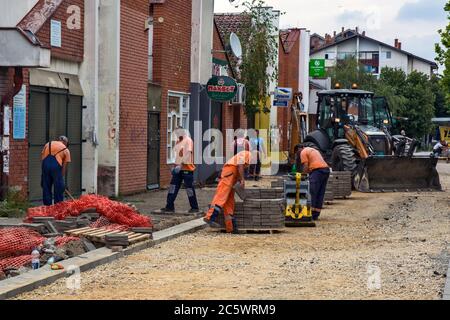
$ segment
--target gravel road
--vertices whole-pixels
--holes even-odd
[[[448,248],[450,225],[450,165],[442,164],[439,168],[446,192],[440,193],[420,193],[364,194],[356,193],[348,200],[336,201],[323,212],[323,218],[317,228],[289,229],[282,233],[273,235],[260,234],[231,236],[207,230],[179,238],[82,274],[82,289],[75,293],[69,293],[63,280],[18,297],[18,299],[283,299],[440,299],[443,291],[449,258]]]

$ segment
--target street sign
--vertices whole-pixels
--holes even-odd
[[[229,101],[233,99],[236,95],[238,87],[237,83],[233,78],[226,76],[214,76],[207,82],[207,93],[210,99],[216,101]]]
[[[317,78],[323,78],[326,76],[325,67],[325,59],[311,59],[310,62],[310,77]]]
[[[291,101],[293,97],[293,89],[291,88],[287,88],[277,87],[275,91],[275,100],[282,101]]]
[[[446,142],[450,143],[450,127],[446,127],[442,126],[440,128],[440,133],[441,139],[446,141]]]
[[[289,101],[285,100],[274,100],[274,106],[279,107],[288,107],[288,105]]]

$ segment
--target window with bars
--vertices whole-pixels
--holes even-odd
[[[190,98],[188,94],[176,93],[169,93],[168,99],[167,140],[167,163],[172,165],[175,161],[175,153],[174,151],[177,140],[175,136],[175,132],[177,128],[181,127],[189,132],[189,108]]]

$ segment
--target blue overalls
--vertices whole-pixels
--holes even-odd
[[[42,162],[42,166],[41,185],[43,189],[43,202],[45,206],[52,206],[54,198],[54,204],[56,204],[64,201],[64,196],[65,186],[63,177],[62,172],[62,166],[58,162],[55,156],[68,149],[66,148],[60,151],[56,154],[52,156],[51,149],[51,142],[49,142],[49,154]],[[54,186],[54,193],[51,191]]]

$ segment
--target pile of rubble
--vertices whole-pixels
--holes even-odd
[[[110,200],[104,197],[92,195],[83,196],[78,200],[63,202],[52,206],[29,208],[24,223],[0,225],[0,279],[16,276],[29,270],[32,262],[32,252],[38,252],[41,266],[58,262],[96,249],[106,244],[91,242],[85,235],[73,236],[70,231],[81,229],[108,230],[112,232],[124,232],[134,229],[144,229],[147,233],[153,226],[149,217],[141,215],[133,206]]]

